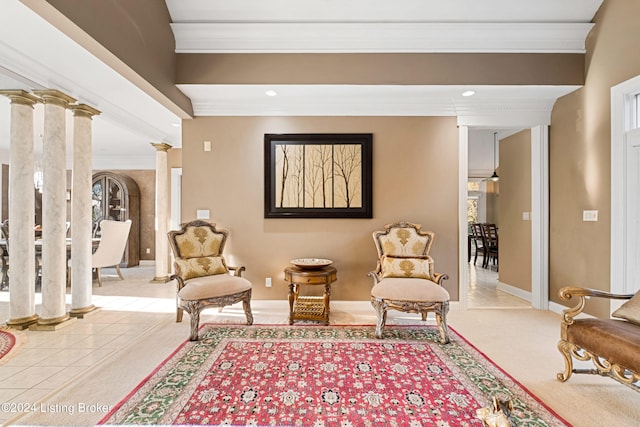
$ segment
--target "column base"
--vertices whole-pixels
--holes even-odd
[[[95,313],[100,310],[96,307],[97,306],[92,305],[82,308],[74,308],[69,311],[69,316],[77,318],[83,318],[87,315],[90,314]]]
[[[77,319],[66,314],[57,318],[45,319],[41,318],[35,323],[30,326],[28,330],[39,331],[55,331],[67,326]]]
[[[33,315],[28,317],[13,319],[8,320],[6,323],[7,327],[19,330],[23,330],[27,329],[32,325],[38,321],[39,317],[36,313]]]
[[[149,282],[152,283],[166,283],[170,281],[170,280],[169,276],[165,276],[161,277],[155,277]]]

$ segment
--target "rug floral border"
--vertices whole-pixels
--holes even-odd
[[[236,339],[271,340],[297,340],[302,341],[321,340],[342,341],[375,340],[374,326],[270,326],[218,325],[206,324],[201,327],[201,341],[193,342],[187,341],[172,354],[137,387],[116,406],[100,423],[117,424],[171,424],[174,419],[211,365],[207,360],[217,358],[223,341]],[[448,368],[463,382],[473,397],[484,406],[489,406],[493,396],[510,398],[514,407],[512,417],[518,426],[564,426],[569,425],[531,393],[453,330],[451,343],[444,345],[439,343],[439,331],[433,326],[386,326],[385,331],[385,341],[393,342],[426,343],[446,363]],[[172,360],[178,360],[176,364],[167,363]]]
[[[5,364],[17,354],[25,342],[25,338],[23,333],[17,330],[12,330],[2,327],[0,330],[0,365]]]

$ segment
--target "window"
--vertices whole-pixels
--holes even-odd
[[[478,222],[478,199],[480,199],[476,196],[472,196],[467,198],[467,219],[468,223],[474,223]]]

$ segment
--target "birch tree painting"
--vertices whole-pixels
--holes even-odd
[[[360,138],[355,142],[351,142],[355,134],[326,134],[314,135],[279,134],[272,136],[278,140],[271,141],[271,135],[267,134],[265,140],[267,182],[265,186],[265,216],[316,217],[330,216],[337,217],[370,217],[371,207],[371,134],[357,134]]]
[[[280,208],[341,208],[360,207],[362,202],[361,187],[361,178],[362,156],[360,146],[355,144],[277,144],[276,149],[276,159],[275,163],[276,171],[276,199]]]

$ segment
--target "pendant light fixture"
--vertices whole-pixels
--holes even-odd
[[[496,150],[497,136],[497,132],[494,132],[493,147],[493,153],[494,169],[493,173],[490,177],[485,180],[489,181],[498,181],[499,179],[496,168]]]

